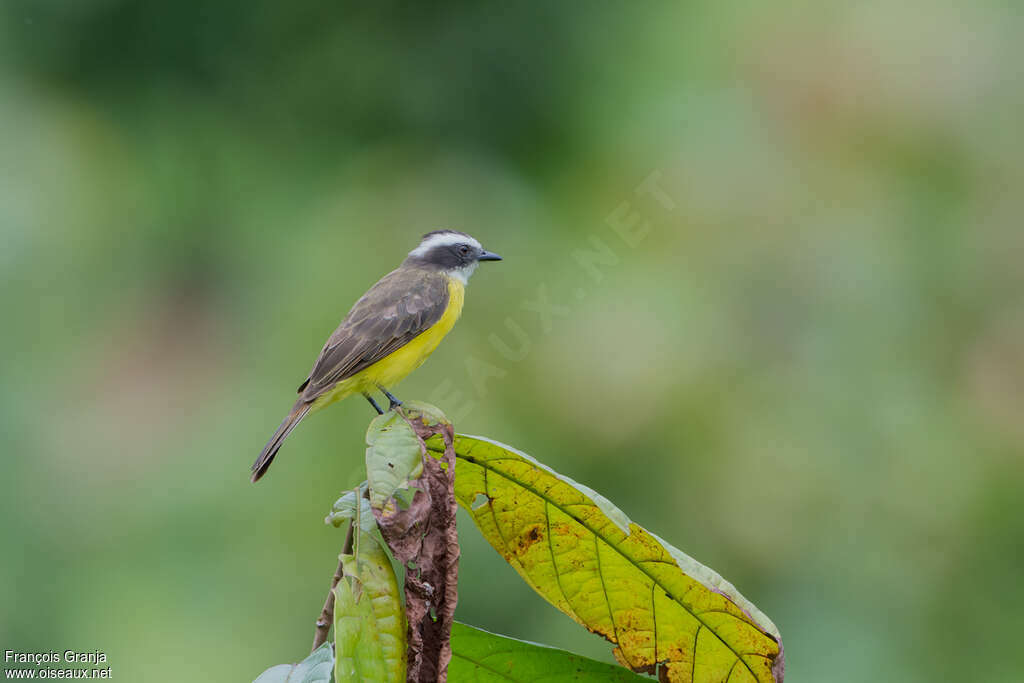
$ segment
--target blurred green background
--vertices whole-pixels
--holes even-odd
[[[101,649],[119,681],[243,680],[306,653],[344,534],[321,521],[340,491],[359,482],[368,405],[353,399],[302,424],[263,483],[250,485],[247,468],[290,405],[322,342],[366,286],[399,263],[424,231],[463,228],[507,260],[480,269],[469,290],[464,319],[431,360],[399,388],[399,396],[433,401],[458,418],[457,429],[511,443],[611,498],[633,518],[725,576],[776,622],[784,636],[790,681],[1019,681],[1024,593],[1024,301],[1022,12],[1009,2],[528,3],[483,7],[468,2],[343,4],[318,0],[205,3],[140,0],[6,0],[0,7],[0,256],[3,310],[0,649]],[[610,648],[533,595],[466,522],[458,618],[485,628],[610,659]],[[631,248],[606,223],[623,201],[651,225],[647,237]],[[595,279],[574,258],[594,237],[614,254]],[[634,191],[654,171],[675,209]],[[559,310],[546,321],[528,309],[541,289]]]

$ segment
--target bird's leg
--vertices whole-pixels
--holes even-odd
[[[389,400],[390,404],[388,409],[393,410],[403,405],[403,402],[398,399],[382,386],[378,385],[378,387],[382,392]]]
[[[375,400],[369,393],[363,392],[363,395],[366,399],[376,411],[380,415],[384,414],[384,411],[380,407]]]

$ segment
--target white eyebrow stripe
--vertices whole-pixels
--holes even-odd
[[[432,235],[421,242],[417,248],[410,252],[410,256],[416,257],[425,255],[429,251],[439,246],[450,246],[465,243],[482,250],[482,245],[474,238],[470,236],[458,233],[449,232]]]

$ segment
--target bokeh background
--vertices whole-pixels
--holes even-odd
[[[397,264],[425,231],[445,226],[467,230],[507,258],[476,273],[462,323],[429,362],[401,386],[399,396],[433,401],[457,418],[458,429],[511,443],[612,499],[633,518],[725,576],[779,624],[791,681],[1019,681],[1024,591],[1024,301],[1022,12],[1010,2],[524,3],[483,7],[469,2],[346,4],[322,1],[6,0],[0,7],[0,268],[2,279],[0,648],[20,650],[103,649],[118,681],[249,680],[268,666],[304,657],[344,534],[321,523],[340,490],[358,483],[369,407],[355,399],[302,423],[263,483],[250,485],[247,468],[289,406],[324,338],[367,286]],[[535,597],[466,522],[458,618],[492,630],[610,659],[610,647]],[[650,228],[632,247],[607,222],[626,203]],[[675,208],[635,191],[654,172]],[[609,251],[596,277],[577,258],[596,244]],[[546,320],[528,309],[542,294],[559,308]]]

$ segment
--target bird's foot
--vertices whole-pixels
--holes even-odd
[[[403,402],[397,398],[386,389],[383,387],[379,387],[382,392],[389,400],[389,410],[395,410],[403,405]]]

